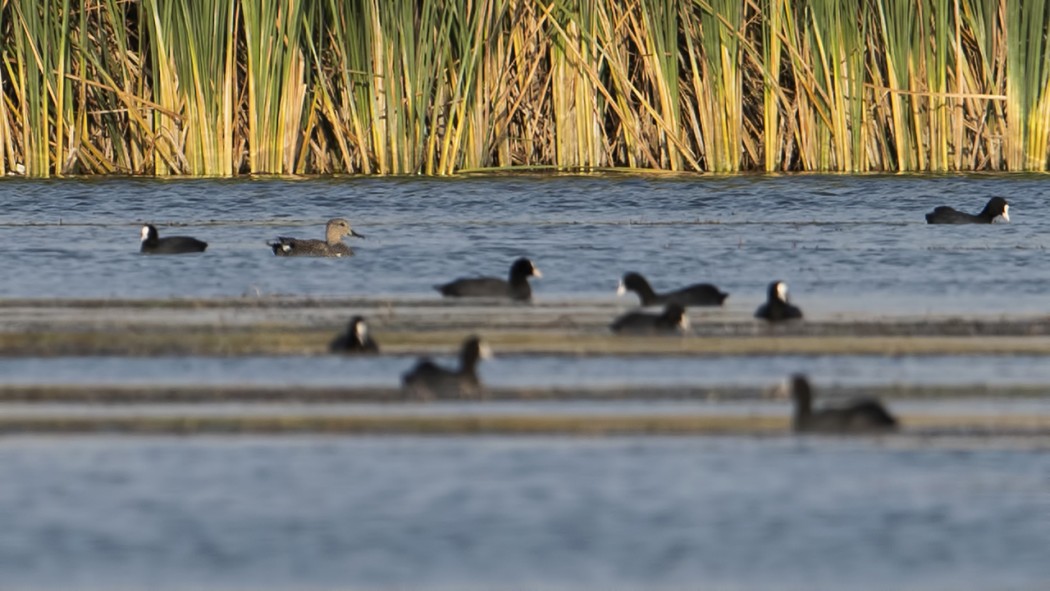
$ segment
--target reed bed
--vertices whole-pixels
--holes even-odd
[[[1050,2],[1043,0],[630,0],[418,0],[410,3],[375,0],[0,0],[0,173],[40,177],[82,174],[229,176],[240,174],[452,174],[461,171],[541,168],[581,171],[615,168],[708,172],[769,171],[1045,171],[1050,163]]]

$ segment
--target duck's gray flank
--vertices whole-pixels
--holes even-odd
[[[276,240],[268,243],[276,256],[299,256],[336,257],[351,256],[355,253],[342,239],[347,235],[361,238],[365,237],[352,229],[349,222],[344,218],[334,218],[329,220],[326,225],[326,240],[321,240],[279,236]]]

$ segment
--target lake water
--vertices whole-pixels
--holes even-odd
[[[731,293],[730,305],[751,308],[764,298],[766,284],[777,277],[789,281],[795,299],[811,317],[832,310],[899,313],[963,312],[993,314],[1046,312],[1050,277],[1045,250],[1050,242],[1049,182],[1042,176],[817,176],[637,177],[511,176],[507,177],[225,181],[211,180],[6,180],[0,183],[0,227],[6,235],[6,280],[0,287],[0,297],[63,297],[239,296],[244,294],[434,296],[431,284],[478,273],[504,276],[515,256],[531,256],[545,275],[536,285],[536,299],[611,297],[619,277],[628,269],[643,272],[659,290],[697,281],[712,281]],[[349,260],[276,258],[264,243],[278,234],[321,238],[326,218],[345,215],[366,240],[353,240],[358,255]],[[985,226],[927,226],[922,215],[941,203],[976,212],[997,193],[1011,199],[1012,224]],[[139,227],[146,221],[159,225],[161,235],[192,234],[211,243],[203,256],[139,257]]]
[[[1041,591],[1050,588],[1050,457],[1043,438],[928,440],[916,435],[858,440],[807,438],[532,438],[0,437],[0,589],[170,590],[491,590],[985,590]],[[846,315],[1047,314],[1050,289],[1048,183],[1042,176],[829,176],[625,177],[616,175],[240,181],[122,179],[0,182],[0,230],[8,240],[0,298],[131,298],[265,295],[436,298],[431,284],[478,273],[503,276],[514,257],[531,256],[545,275],[534,283],[537,300],[608,302],[623,271],[641,271],[660,289],[698,281],[711,281],[731,293],[730,311],[749,313],[764,297],[769,280],[785,279],[809,318]],[[493,387],[671,386],[690,385],[767,386],[796,371],[808,371],[818,384],[1050,384],[1050,366],[1039,356],[932,356],[562,357],[504,356],[482,365],[482,377]],[[394,387],[413,359],[392,355],[368,360],[318,357],[0,359],[3,384],[179,384]],[[8,417],[56,414],[479,413],[651,413],[787,414],[786,402],[750,400],[723,403],[559,402],[464,405],[159,405],[155,407],[0,404]],[[264,242],[280,234],[321,238],[325,219],[345,215],[366,238],[350,260],[276,258]],[[1014,400],[891,401],[902,413],[1050,415],[1046,397]],[[995,193],[1011,200],[1012,224],[968,227],[927,226],[922,215],[941,203],[976,212]],[[211,243],[203,256],[140,257],[139,226],[156,223],[162,235],[190,234]]]
[[[1050,512],[1050,453],[1023,447],[933,447],[868,440],[708,438],[704,439],[302,439],[8,439],[0,440],[0,588],[36,590],[193,589],[656,590],[986,590],[1040,591],[1050,587],[1050,532],[1045,518]]]
[[[807,373],[820,385],[870,386],[891,384],[933,386],[986,384],[999,385],[1050,384],[1050,363],[1042,356],[876,356],[854,355],[830,356],[782,355],[691,357],[634,357],[602,356],[588,357],[543,355],[539,356],[499,356],[478,366],[481,379],[490,387],[540,388],[730,386],[767,387],[779,382],[792,373]],[[361,357],[330,356],[288,357],[98,357],[0,358],[0,373],[7,384],[78,385],[206,385],[223,386],[246,385],[282,387],[302,386],[359,388],[372,387],[399,388],[401,375],[415,365],[415,359],[403,356]],[[450,366],[459,363],[449,356],[435,357],[440,363]]]

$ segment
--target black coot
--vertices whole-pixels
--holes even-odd
[[[532,291],[528,280],[530,276],[541,278],[542,274],[529,258],[518,258],[510,267],[508,280],[492,277],[461,278],[446,284],[433,286],[446,297],[508,298],[519,301],[527,301],[531,299]]]
[[[367,324],[362,316],[354,316],[350,321],[346,331],[335,338],[329,345],[330,352],[352,354],[370,354],[379,353],[379,347],[376,341],[370,336]]]
[[[620,334],[649,335],[658,335],[681,334],[688,329],[689,325],[684,307],[679,304],[673,303],[667,305],[662,313],[656,314],[637,311],[624,314],[618,318],[609,326],[613,332]]]
[[[803,316],[801,310],[797,307],[789,303],[787,297],[787,286],[785,282],[781,281],[774,281],[768,286],[767,301],[758,308],[755,313],[755,317],[766,320],[770,322],[780,322],[790,320],[801,319]]]
[[[141,243],[140,252],[144,254],[183,254],[204,252],[207,246],[206,242],[187,236],[175,236],[160,238],[156,227],[150,224],[145,224],[141,230]]]
[[[352,229],[348,221],[343,218],[332,218],[326,224],[326,240],[310,239],[300,239],[292,237],[278,237],[276,241],[267,242],[276,256],[295,256],[336,257],[351,256],[355,253],[349,246],[342,241],[344,236],[365,237]]]
[[[990,224],[999,219],[1006,222],[1010,221],[1008,210],[1010,205],[1003,197],[992,197],[981,212],[975,215],[959,211],[947,206],[939,206],[925,216],[928,224],[962,224],[981,223]]]
[[[477,365],[480,360],[492,356],[489,348],[476,336],[470,336],[462,345],[460,355],[460,367],[456,369],[448,369],[438,365],[428,358],[421,358],[414,368],[402,376],[403,389],[407,395],[423,399],[444,398],[458,399],[467,398],[480,398],[485,393],[476,372]]]
[[[664,305],[672,303],[687,307],[692,306],[721,306],[729,294],[720,291],[715,285],[704,283],[699,283],[661,294],[654,291],[647,280],[640,273],[630,272],[624,275],[619,285],[618,295],[622,295],[627,291],[632,291],[638,294],[642,306],[653,306]]]
[[[793,419],[793,427],[796,432],[837,434],[886,432],[896,430],[899,423],[884,407],[878,400],[870,398],[853,399],[841,405],[814,410],[812,406],[813,394],[808,380],[804,375],[796,374],[791,377],[789,388],[795,407]]]

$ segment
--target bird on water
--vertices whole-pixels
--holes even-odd
[[[616,334],[647,335],[668,335],[683,334],[690,326],[683,306],[676,303],[671,303],[659,314],[639,311],[629,312],[619,317],[610,325],[610,329]]]
[[[484,395],[484,390],[477,373],[477,366],[480,360],[491,357],[491,349],[477,336],[470,336],[463,342],[460,352],[460,368],[451,369],[440,366],[428,358],[421,358],[414,367],[402,376],[403,391],[409,396],[424,399],[462,399],[479,398]]]
[[[444,297],[506,298],[517,301],[530,301],[532,296],[532,290],[528,280],[529,277],[541,278],[542,274],[530,259],[522,257],[514,261],[511,266],[506,280],[495,277],[460,278],[448,283],[434,286]]]
[[[379,345],[371,336],[365,319],[360,316],[354,316],[350,321],[346,331],[338,335],[330,344],[329,348],[332,353],[359,354],[372,354],[379,353]]]
[[[846,434],[883,433],[898,429],[898,420],[875,398],[859,398],[837,405],[814,409],[812,389],[806,375],[796,374],[791,376],[788,388],[794,403],[793,428],[796,432],[805,433]]]
[[[707,283],[694,284],[675,290],[663,293],[655,292],[649,283],[640,273],[630,272],[624,275],[618,287],[617,295],[622,295],[629,291],[635,292],[639,297],[642,306],[656,306],[674,303],[683,306],[721,306],[729,294],[720,291],[715,285]]]
[[[788,302],[788,289],[786,283],[778,280],[770,283],[767,293],[767,301],[758,308],[755,313],[756,318],[763,319],[773,323],[799,319],[803,317],[802,310]]]
[[[975,215],[959,211],[948,206],[940,206],[925,215],[928,224],[990,224],[998,221],[1009,222],[1009,204],[1004,198],[996,196],[990,199],[982,211]]]
[[[365,237],[352,229],[348,221],[343,218],[332,218],[326,224],[325,240],[313,239],[302,239],[291,237],[278,237],[275,241],[267,242],[276,256],[297,256],[336,257],[351,256],[355,253],[343,240],[343,236]]]
[[[141,229],[141,239],[140,254],[183,254],[204,252],[208,243],[189,236],[173,236],[160,238],[156,227],[151,224],[146,224]]]

